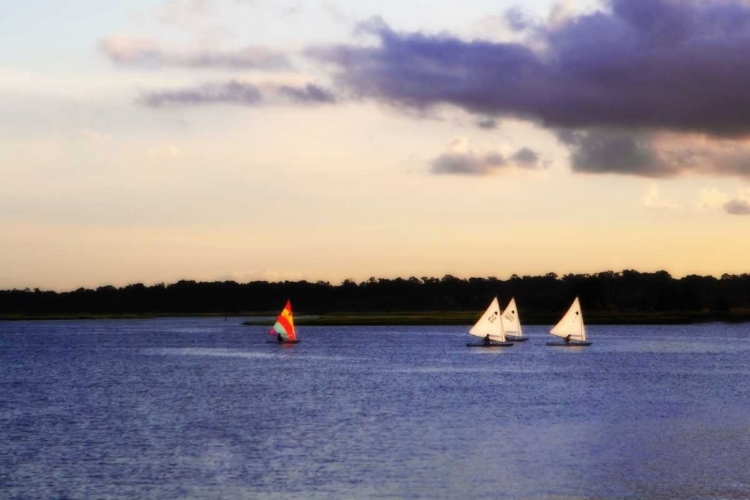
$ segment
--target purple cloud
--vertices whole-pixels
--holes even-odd
[[[283,86],[279,87],[278,92],[283,95],[291,101],[298,103],[335,103],[337,99],[335,95],[330,91],[313,84],[307,84],[306,86],[302,87]]]
[[[155,108],[166,106],[183,106],[217,104],[223,104],[253,106],[264,104],[328,104],[336,102],[336,98],[332,92],[316,85],[310,84],[300,87],[285,85],[280,86],[266,85],[261,88],[253,84],[233,80],[228,82],[207,84],[189,88],[143,92],[139,100],[141,104]]]
[[[263,100],[263,95],[256,85],[234,81],[222,84],[209,84],[192,88],[147,92],[142,94],[140,102],[149,107],[160,107],[170,105],[199,105],[220,103],[225,104],[239,104],[251,106],[260,104]]]
[[[378,37],[377,46],[337,46],[311,49],[308,54],[334,65],[338,82],[360,96],[413,108],[425,108],[448,103],[484,116],[511,116],[534,121],[554,129],[589,129],[602,127],[702,132],[723,137],[750,134],[750,39],[750,6],[742,1],[610,0],[610,10],[577,16],[558,26],[536,26],[533,31],[545,48],[541,51],[524,44],[464,40],[444,34],[396,33],[381,21],[371,21],[362,28]],[[526,24],[515,14],[514,27],[521,30]]]

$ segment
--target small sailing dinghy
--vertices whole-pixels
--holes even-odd
[[[284,308],[277,318],[276,322],[269,331],[269,335],[274,335],[278,338],[275,342],[270,340],[269,343],[288,344],[295,344],[300,342],[296,337],[296,333],[294,325],[291,302],[288,300]]]
[[[513,297],[500,317],[503,325],[506,341],[511,342],[520,342],[527,341],[528,337],[524,336],[520,320],[520,318],[514,298]]]
[[[587,341],[584,322],[578,297],[576,297],[568,311],[558,323],[550,332],[553,335],[565,339],[565,341],[548,342],[546,346],[562,346],[566,347],[589,346],[593,343]]]
[[[467,343],[466,345],[470,347],[508,347],[514,345],[506,341],[501,318],[500,317],[500,309],[497,297],[495,297],[488,308],[474,326],[469,331],[470,335],[484,339],[489,335],[489,343]]]

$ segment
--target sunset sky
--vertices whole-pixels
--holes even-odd
[[[614,0],[606,2],[395,0],[28,0],[0,6],[0,287],[56,289],[195,280],[364,280],[371,276],[496,276],[634,269],[645,271],[666,270],[674,275],[750,273],[750,5],[743,1]]]

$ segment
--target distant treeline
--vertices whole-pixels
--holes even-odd
[[[595,274],[570,274],[561,276],[551,273],[541,276],[513,276],[506,280],[491,277],[463,279],[448,275],[441,278],[421,277],[386,279],[371,278],[360,283],[350,280],[340,283],[296,281],[274,282],[257,281],[246,283],[180,281],[172,285],[159,284],[151,286],[135,284],[119,288],[108,286],[60,293],[35,289],[0,291],[0,315],[6,317],[30,317],[106,315],[227,314],[278,312],[287,299],[291,299],[296,314],[322,314],[354,312],[368,313],[443,311],[478,311],[484,309],[492,297],[498,295],[503,306],[514,295],[523,314],[556,314],[565,310],[574,296],[579,295],[585,311],[604,314],[632,313],[689,312],[728,313],[732,310],[750,310],[750,274],[724,275],[720,278],[693,275],[675,279],[664,271],[649,273],[626,270],[621,272],[608,271]]]

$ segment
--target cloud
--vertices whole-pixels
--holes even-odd
[[[272,71],[286,70],[292,67],[285,53],[267,47],[257,46],[248,46],[237,50],[175,49],[167,48],[157,41],[152,39],[142,39],[134,38],[124,35],[111,35],[101,41],[100,48],[117,65],[145,68],[175,67],[201,69],[206,68],[249,69]]]
[[[736,197],[726,202],[723,207],[726,212],[733,215],[750,215],[750,189],[740,189],[737,193]]]
[[[336,84],[358,98],[375,100],[417,116],[450,104],[477,116],[477,124],[490,128],[505,117],[526,120],[555,132],[569,151],[574,172],[624,174],[663,179],[689,173],[750,177],[750,149],[745,140],[750,134],[750,39],[750,2],[742,0],[607,0],[598,11],[577,14],[562,2],[556,3],[546,20],[535,20],[514,9],[502,18],[514,41],[467,40],[445,33],[399,32],[377,17],[360,24],[355,33],[368,36],[371,42],[310,47],[305,54],[330,66]]]
[[[299,103],[333,103],[337,100],[335,95],[330,91],[313,84],[308,84],[303,87],[294,87],[286,85],[278,87],[278,92],[286,97],[291,101]]]
[[[602,127],[644,128],[702,132],[713,135],[732,136],[750,133],[750,57],[750,5],[740,1],[610,0],[611,10],[579,15],[539,27],[534,33],[546,47],[541,51],[533,49],[534,44],[467,41],[446,34],[398,33],[382,23],[369,22],[365,28],[378,39],[375,46],[345,45],[313,48],[308,54],[336,66],[338,81],[360,95],[411,107],[428,107],[448,103],[485,116],[510,116],[533,120],[551,128],[584,129]],[[527,24],[522,18],[510,16],[518,29]]]
[[[664,162],[652,144],[652,139],[648,134],[619,131],[594,130],[581,132],[577,131],[562,130],[558,132],[558,139],[568,147],[571,157],[571,166],[574,171],[589,173],[613,173],[637,175],[651,177],[667,177],[675,174],[675,167]]]
[[[490,150],[478,153],[472,150],[467,139],[462,137],[453,138],[447,151],[430,161],[431,173],[439,174],[474,175],[478,176],[487,175],[500,168],[514,167],[528,169],[539,168],[538,155],[530,149],[525,147],[519,150],[508,158],[496,150]]]
[[[724,206],[729,200],[728,196],[725,193],[714,187],[715,188],[701,190],[699,193],[699,199],[697,205],[698,209],[715,209]]]
[[[648,188],[643,200],[643,204],[646,208],[660,210],[676,210],[680,208],[680,205],[670,199],[665,198],[661,195],[658,187],[656,183],[651,183]]]
[[[144,92],[139,100],[144,105],[155,108],[170,105],[197,105],[222,103],[227,104],[237,104],[252,106],[260,104],[263,100],[263,96],[258,87],[252,84],[234,81],[220,84],[207,84],[197,87],[171,90]]]
[[[223,104],[249,106],[257,106],[263,104],[329,104],[337,101],[335,95],[330,91],[313,84],[308,84],[303,86],[279,85],[265,85],[261,87],[255,84],[233,80],[227,82],[206,84],[194,87],[171,90],[148,91],[142,93],[139,102],[148,107],[157,108],[167,106],[186,106],[216,104]]]
[[[743,200],[737,199],[733,199],[725,204],[724,208],[727,213],[734,215],[750,215],[750,202]]]
[[[538,166],[539,162],[539,158],[537,153],[527,147],[523,147],[511,156],[510,159],[511,163],[520,167],[525,168],[534,168]]]
[[[704,134],[692,134],[603,128],[579,131],[562,129],[557,131],[557,137],[570,151],[570,166],[576,173],[603,174],[608,173],[656,178],[668,178],[688,174],[699,174],[744,177],[750,176],[750,141],[745,139],[711,137]]]
[[[498,124],[496,120],[491,118],[482,118],[477,121],[477,126],[483,129],[488,130],[494,129],[497,128]]]

